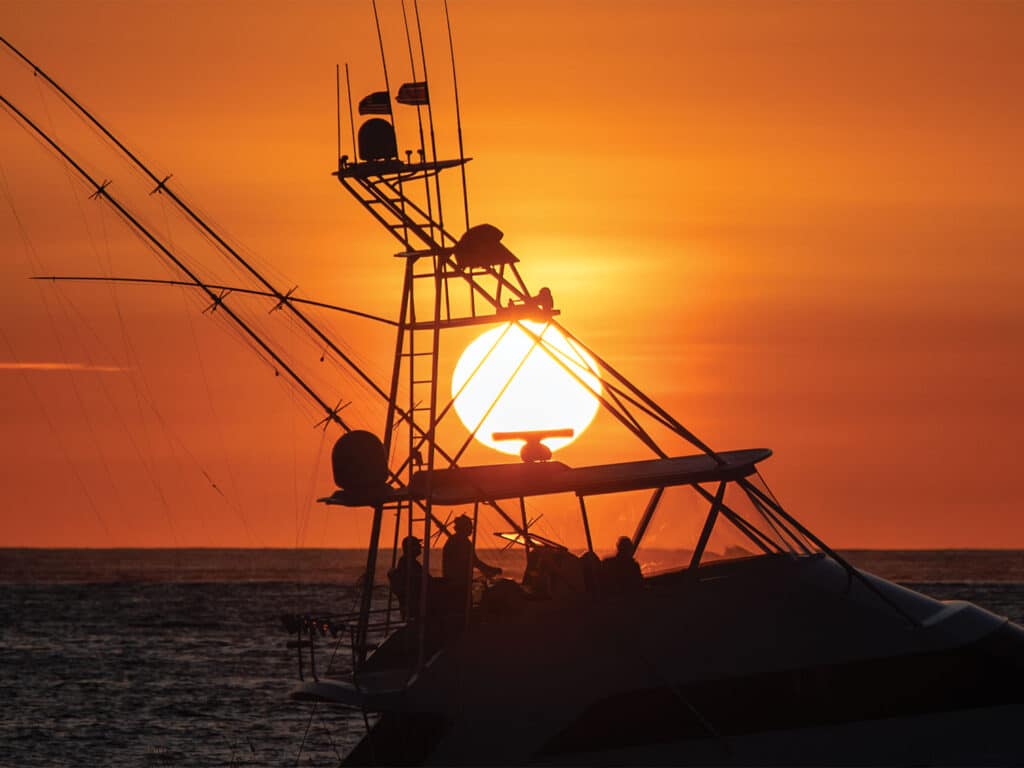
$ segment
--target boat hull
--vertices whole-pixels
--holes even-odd
[[[757,764],[1004,763],[1024,760],[1012,722],[1024,722],[1024,630],[970,603],[936,601],[872,576],[868,587],[826,557],[765,557],[652,578],[636,593],[611,598],[534,602],[509,616],[491,616],[445,646],[404,692],[376,691],[366,683],[333,702],[381,711],[381,720],[349,757],[350,764],[378,762],[440,764]]]

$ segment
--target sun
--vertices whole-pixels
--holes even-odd
[[[539,343],[518,324],[508,323],[484,332],[466,347],[453,371],[452,390],[455,410],[463,423],[472,433],[475,428],[477,440],[501,452],[516,455],[525,443],[522,439],[494,440],[494,433],[542,430],[573,430],[572,436],[545,438],[542,442],[553,451],[574,441],[589,425],[597,412],[602,385],[596,364],[592,357],[568,339],[554,325],[522,320],[521,325],[540,338]]]

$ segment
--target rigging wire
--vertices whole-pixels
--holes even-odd
[[[294,764],[296,768],[299,766],[312,722],[317,712],[319,702],[314,702],[308,719]]]
[[[177,547],[179,543],[176,529],[172,518],[169,504],[157,477],[155,467],[150,465],[138,444],[115,398],[111,393],[106,381],[102,378],[98,379],[99,388],[110,407],[154,490],[164,513],[173,542]],[[58,292],[57,296],[68,327],[76,329],[76,334],[81,338],[83,331],[88,330],[110,357],[114,357],[84,316],[67,297]],[[112,471],[106,467],[109,478],[117,493],[120,503],[122,514],[125,511],[120,484],[115,484]],[[88,345],[79,342],[76,347],[83,351],[88,365],[95,366],[96,362],[88,350]],[[73,315],[77,317],[77,322],[74,321]]]
[[[447,0],[443,1],[443,6],[448,36],[454,93],[454,102],[456,118],[457,135],[459,154],[465,225],[466,229],[470,230],[470,219],[469,212],[465,154],[463,138],[459,91],[457,78],[453,37]]]
[[[295,524],[296,548],[299,546],[299,507],[298,474],[297,442],[296,427],[294,392],[289,392],[289,398],[293,404],[290,410],[291,454],[292,462],[292,502]]]
[[[19,366],[18,370],[26,389],[30,392],[36,404],[38,410],[42,415],[50,432],[55,438],[61,455],[71,472],[88,506],[103,532],[108,542],[114,542],[111,530],[89,488],[81,474],[76,463],[72,459],[70,453],[47,409],[44,401],[35,387],[31,382],[27,372],[24,368]],[[2,327],[0,327],[0,338],[8,350],[12,360],[16,365],[22,362]]]
[[[93,253],[96,261],[101,264],[105,263],[102,255],[106,255],[109,261],[109,245],[107,241],[105,229],[103,226],[102,213],[100,219],[100,226],[104,236],[104,244],[108,247],[102,252],[97,244],[97,240],[78,194],[78,189],[76,185],[74,177],[66,165],[62,165],[63,176],[67,182],[71,199],[80,218],[89,246]],[[54,120],[41,85],[38,79],[34,79],[35,86],[44,115],[50,127],[51,132],[55,132]],[[139,449],[135,444],[127,428],[127,424],[119,412],[118,413],[126,434],[132,442],[137,454],[139,454]],[[109,402],[113,405],[113,402],[109,392],[106,388],[105,383],[101,378],[100,383]],[[119,501],[119,504],[123,512],[124,508],[119,487],[115,487],[115,492]],[[148,476],[152,479],[152,475],[150,467],[143,461],[143,466],[146,471]],[[62,298],[66,300],[66,297],[62,297],[59,293],[56,296],[56,302],[60,307]],[[41,267],[41,262],[36,254],[33,261]],[[57,333],[57,324],[53,323],[51,317],[55,337]],[[120,318],[120,307],[116,303],[115,297],[115,306]],[[109,471],[109,467],[105,466],[113,484],[112,474]],[[174,532],[173,525],[171,525],[172,538],[176,538]],[[88,419],[83,406],[81,410],[84,417]],[[62,307],[65,317],[67,316],[67,309]],[[167,504],[161,495],[159,487],[158,492],[165,504]],[[80,349],[85,349],[85,345],[78,345]],[[109,355],[111,359],[116,359],[114,355]],[[93,360],[89,359],[88,363],[92,364]],[[69,324],[73,329],[75,324]],[[35,255],[35,248],[31,250]],[[24,236],[27,237],[27,230]],[[13,196],[12,199],[12,208],[13,206]],[[77,395],[77,385],[74,385],[76,388]],[[81,403],[80,397],[78,402]]]
[[[184,312],[195,350],[195,358],[198,364],[211,416],[216,428],[223,460],[228,469],[233,494],[237,498],[237,489],[224,446],[222,425],[215,417],[209,385],[196,334],[191,311]],[[201,510],[200,522],[207,541],[212,541],[207,528],[208,508],[198,502],[193,485],[185,481],[187,476],[179,453],[175,449],[164,426],[163,431],[164,438],[174,459],[179,479],[183,488],[188,488],[192,509]],[[171,246],[175,248],[175,238],[165,202],[161,199],[159,205],[165,227],[166,237]],[[157,410],[156,399],[149,384],[144,368],[140,364],[139,374],[147,389],[154,410]],[[201,469],[203,475],[214,489],[219,490],[206,471]],[[182,303],[186,310],[188,309],[184,295],[182,295]],[[165,424],[161,418],[157,423]]]
[[[140,459],[148,474],[163,508],[175,545],[179,544],[168,499],[159,478],[156,462],[148,427],[148,422],[144,415],[136,372],[144,376],[139,363],[141,359],[131,341],[118,293],[112,283],[109,287],[111,303],[116,313],[128,368],[132,373],[128,378],[135,396],[136,407],[149,459],[147,463],[145,456],[140,455]],[[103,264],[108,274],[113,272],[110,243],[105,219],[107,212],[104,207],[100,207],[98,214],[100,229],[103,236],[103,252],[106,258]],[[175,456],[175,464],[180,476],[184,477],[181,464]],[[99,340],[99,334],[93,334]]]
[[[88,218],[76,192],[76,182],[74,176],[69,168],[62,164],[61,169],[71,192],[71,198],[81,219],[83,227],[86,233],[88,242],[98,263],[102,263],[101,255],[96,243],[96,239],[89,224]],[[51,133],[56,133],[53,117],[50,111],[39,79],[35,78],[34,80],[40,103]]]
[[[191,319],[191,313],[188,313],[190,329],[196,351],[211,414],[217,427],[219,441],[232,488],[233,498],[229,498],[198,459],[188,448],[182,439],[172,432],[156,404],[157,400],[142,370],[142,375],[148,394],[150,405],[172,448],[172,454],[176,456],[170,438],[174,439],[180,447],[193,462],[212,488],[236,514],[240,518],[245,534],[253,544],[255,540],[247,516],[236,500],[238,496],[236,477],[228,458],[224,440],[222,422],[217,416],[213,403],[212,393],[206,368]],[[233,329],[229,324],[226,328]]]
[[[71,371],[68,378],[71,384],[71,388],[86,426],[95,456],[99,458],[103,473],[111,484],[122,518],[126,518],[126,510],[121,487],[114,481],[114,476],[108,456],[102,448],[97,429],[89,410],[85,406],[85,398],[75,372]],[[70,366],[73,361],[61,334],[57,330],[58,326],[50,312],[50,308],[48,304],[46,310],[49,317],[53,338],[56,343],[59,357],[63,364]],[[61,311],[68,317],[67,310],[61,306]],[[89,359],[87,364],[92,365],[93,360]],[[60,306],[59,294],[56,303]]]
[[[72,471],[87,502],[103,529],[109,540],[113,540],[111,532],[93,496],[81,475],[76,464],[72,461],[67,448],[51,418],[38,392],[25,376],[25,381],[38,405],[43,416],[53,434],[58,437],[58,443],[62,454]],[[9,204],[25,249],[30,264],[33,269],[41,268],[41,262],[32,242],[27,229],[15,205],[11,189],[2,165],[0,165],[0,178],[3,182],[4,196]],[[49,294],[39,289],[40,301],[45,310],[52,334],[60,342],[53,311],[50,305]],[[8,340],[4,337],[11,354],[15,355],[13,347]],[[107,350],[107,354],[113,359],[116,357]],[[72,195],[77,201],[77,197],[72,189]],[[84,211],[79,207],[84,219]],[[75,305],[69,305],[76,311]],[[130,341],[126,338],[126,342],[130,345]],[[167,431],[166,423],[163,430]],[[143,467],[147,466],[143,460]],[[135,394],[138,398],[138,389]]]
[[[248,522],[243,511],[235,502],[233,506],[231,500],[226,497],[224,493],[216,484],[213,479],[195,456],[187,447],[181,439],[171,431],[169,426],[163,417],[156,404],[156,399],[143,371],[142,378],[147,392],[150,406],[170,444],[171,444],[170,438],[173,438],[198,468],[203,475],[208,481],[210,485],[234,510],[241,519],[246,533],[251,542],[255,540]],[[101,345],[105,346],[99,336],[93,332],[94,336]],[[153,250],[152,245],[144,240],[140,237],[141,241]],[[81,327],[88,327],[88,323],[82,318]],[[44,292],[40,291],[43,296],[44,305],[48,307],[48,303],[45,298]],[[41,268],[41,264],[36,263],[36,269]],[[51,325],[55,326],[51,315]],[[234,485],[234,477],[232,473],[232,482]],[[133,234],[138,235],[132,229]],[[73,304],[72,307],[77,311]]]
[[[326,722],[323,717],[322,712],[319,712],[319,718],[320,722],[327,736],[328,741],[338,760],[339,765],[343,765],[343,759],[336,746]]]
[[[196,358],[210,417],[210,422],[214,427],[222,462],[227,474],[227,480],[230,486],[230,498],[237,501],[240,497],[239,486],[234,467],[228,456],[223,423],[214,406],[213,393],[206,361],[196,328],[195,311],[190,311],[189,302],[183,293],[181,299],[188,328],[188,333],[196,353]],[[252,530],[241,507],[237,507],[237,512],[242,519],[245,532],[251,544],[254,544]],[[227,497],[222,489],[204,469],[203,473],[213,489],[227,502]],[[151,399],[156,410],[156,398]]]
[[[219,235],[179,197],[167,188],[165,182],[171,177],[167,176],[157,183],[157,187],[153,191],[167,192],[179,207],[183,214],[187,214],[191,222],[201,230],[201,234],[208,239],[213,238],[225,257],[230,254],[229,262],[234,268],[243,267],[254,277],[264,284],[268,289],[272,290],[290,311],[300,317],[304,317],[293,304],[275,290],[262,274],[258,271],[234,249]],[[36,74],[40,75],[69,102],[70,102],[81,115],[89,119],[117,148],[125,156],[129,157],[152,181],[157,182],[157,178],[141,160],[119,141],[89,113],[86,109],[44,72],[40,69],[5,39],[0,38],[3,44],[33,69]],[[321,335],[322,340],[344,358],[345,356],[332,340]],[[4,99],[6,105],[16,113],[22,120],[34,128],[30,121]],[[317,394],[307,388],[307,394],[315,400],[330,413],[325,403],[321,402]],[[141,228],[136,220],[121,209],[121,215],[125,215],[134,226]],[[376,12],[376,4],[374,10],[378,25],[378,38],[381,43],[382,59],[383,61],[383,45],[380,36],[379,19]],[[177,258],[169,254],[164,254],[172,259],[178,267],[184,268]],[[368,381],[383,396],[384,392],[372,381]],[[354,370],[361,375],[365,375],[354,365]],[[268,349],[267,353],[277,358],[273,351]],[[106,198],[113,203],[112,199],[107,193]],[[317,330],[312,324],[307,322],[313,330]],[[306,389],[301,380],[297,382]],[[146,236],[152,238],[149,233],[145,231]],[[293,372],[289,370],[288,373],[294,376]],[[63,151],[55,147],[63,155]],[[70,160],[66,155],[64,160]],[[385,77],[387,81],[387,74],[385,70]],[[193,279],[195,275],[189,274]],[[200,280],[194,280],[198,284]],[[344,422],[340,422],[344,428]]]

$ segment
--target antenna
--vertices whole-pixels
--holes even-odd
[[[401,5],[412,77],[413,82],[417,81],[416,67],[406,9],[405,0],[402,0]],[[421,162],[425,160],[425,144],[421,105],[417,103],[416,107],[418,128],[420,144],[419,149],[419,158]],[[429,178],[424,174],[425,194],[428,215],[432,216],[432,202]],[[427,82],[426,73],[424,71],[424,82]]]
[[[463,137],[462,131],[460,105],[452,31],[450,21],[447,0],[443,4],[447,29],[453,80],[458,144],[462,187],[465,222],[466,230],[470,229],[470,221],[468,207],[468,198]]]
[[[401,4],[404,28],[407,42],[407,46],[410,60],[410,64],[413,82],[416,80],[416,67],[407,15],[405,3],[405,0],[402,0]]]
[[[351,137],[352,139],[354,158],[355,163],[359,161],[359,150],[354,127],[354,118],[349,73],[349,66],[347,62],[345,66],[346,76],[346,83],[350,123]]]
[[[421,23],[418,4],[418,0],[413,0],[417,31],[424,76],[424,80],[429,83]],[[441,243],[444,244],[444,226],[443,209],[441,199],[440,177],[437,173],[434,178],[438,209],[438,220],[441,230]],[[427,104],[428,120],[431,143],[432,161],[436,163],[437,158],[435,134],[431,103],[428,98]]]
[[[337,124],[337,155],[340,171],[341,165],[341,117],[340,94],[340,66],[336,63],[336,102]]]
[[[379,17],[376,0],[372,0],[372,5],[375,21],[383,72],[385,81],[385,90],[388,96],[388,102],[389,116],[391,119],[392,126],[394,126],[394,119],[393,110],[391,106],[391,99],[389,79]]]

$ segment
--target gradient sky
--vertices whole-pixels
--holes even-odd
[[[531,286],[550,285],[566,324],[716,448],[772,447],[764,474],[788,509],[836,547],[1024,547],[1024,513],[1017,485],[1024,385],[1024,159],[1019,138],[1024,134],[1024,3],[486,2],[452,1],[473,219],[501,226]],[[30,274],[71,273],[170,276],[151,253],[6,114],[0,122],[0,349],[2,546],[348,546],[361,544],[369,514],[310,503],[333,489],[325,455],[334,436],[311,429],[318,416],[194,298],[173,289],[42,285],[24,280]],[[394,317],[401,286],[394,245],[328,175],[335,163],[334,65],[349,61],[355,97],[383,86],[370,7],[367,2],[6,2],[0,3],[0,30],[140,153],[274,275],[303,294]],[[189,231],[25,68],[4,52],[0,57],[1,90],[141,206],[148,221],[187,248]],[[441,4],[423,0],[421,9],[442,148],[456,153]],[[389,334],[355,322],[330,321],[375,374],[388,371]],[[380,0],[393,83],[410,79],[399,2]],[[380,424],[364,393],[345,380],[338,387],[354,420]],[[600,432],[564,457],[575,465],[615,452]]]

